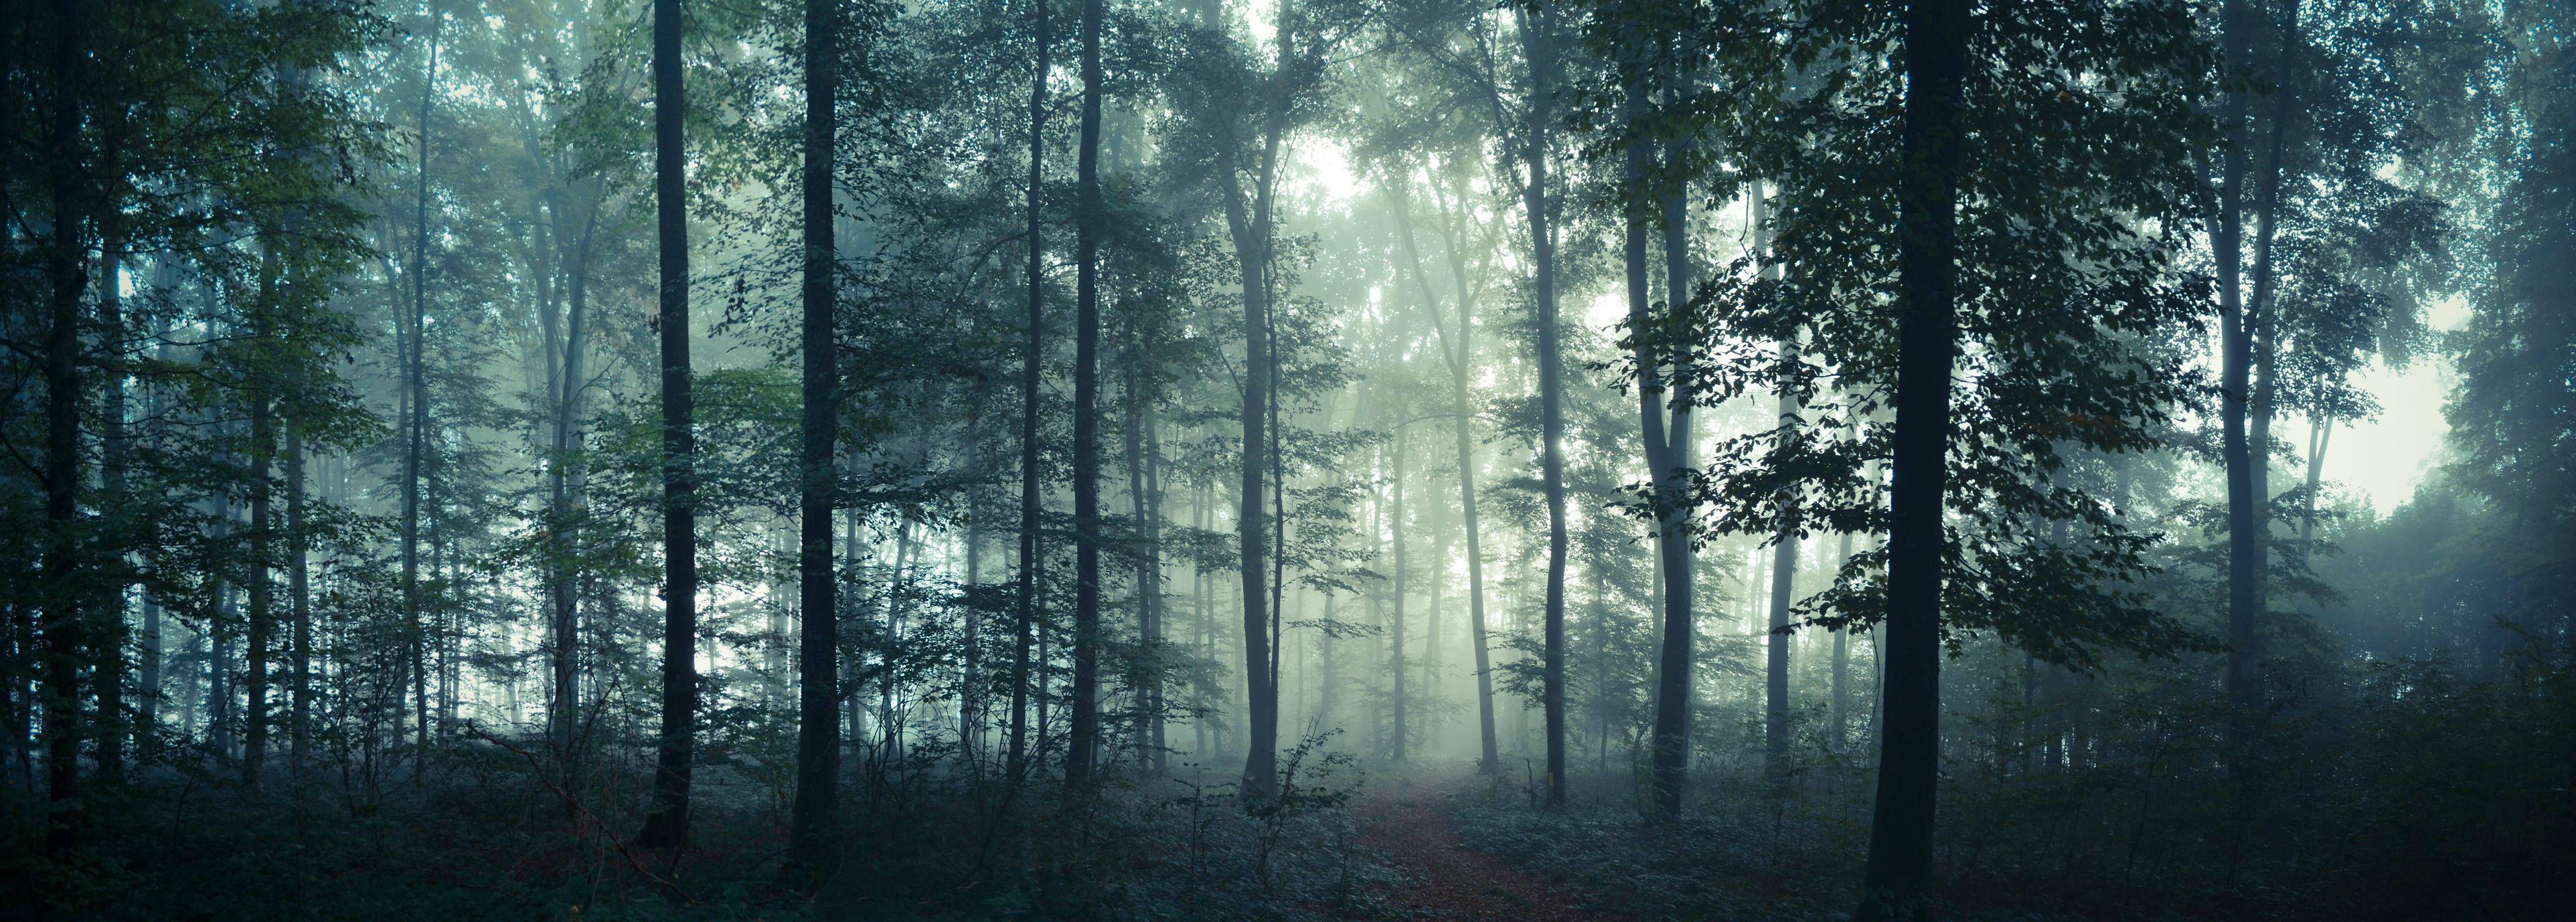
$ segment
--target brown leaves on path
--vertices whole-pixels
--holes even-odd
[[[1455,780],[1439,785],[1379,785],[1359,811],[1363,843],[1384,852],[1407,881],[1388,901],[1398,909],[1423,918],[1477,922],[1621,922],[1626,916],[1581,906],[1578,898],[1494,856],[1468,848],[1436,802],[1467,785]]]

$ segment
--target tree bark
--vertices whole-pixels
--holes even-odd
[[[568,304],[554,412],[552,439],[553,462],[549,467],[549,503],[553,522],[549,543],[552,612],[551,643],[552,704],[549,710],[549,732],[559,770],[569,790],[576,771],[580,706],[579,685],[579,543],[573,479],[581,401],[587,383],[583,376],[588,265],[600,204],[594,199],[586,210],[582,235],[571,260]]]
[[[837,796],[838,761],[837,680],[837,585],[833,565],[833,512],[837,504],[834,459],[839,407],[835,321],[836,291],[833,192],[838,45],[836,0],[807,0],[805,14],[806,105],[802,173],[803,264],[802,269],[803,436],[799,523],[799,719],[797,785],[792,809],[790,859],[806,883],[817,882],[826,867]]]
[[[245,748],[241,776],[245,792],[255,796],[261,789],[270,734],[270,667],[274,614],[274,597],[271,569],[275,547],[272,473],[276,441],[275,400],[272,368],[257,368],[245,384],[250,402],[250,568],[246,633],[246,677]],[[257,294],[253,307],[253,337],[262,340],[274,339],[280,262],[273,238],[259,241],[261,256]],[[262,237],[270,237],[274,229],[262,228]]]
[[[1659,602],[1659,648],[1655,674],[1649,807],[1652,816],[1667,823],[1678,819],[1687,773],[1689,712],[1694,634],[1692,570],[1675,477],[1684,465],[1677,450],[1687,439],[1687,414],[1674,406],[1667,428],[1667,402],[1661,369],[1669,360],[1677,366],[1682,353],[1677,346],[1669,357],[1655,348],[1650,281],[1647,169],[1651,162],[1651,144],[1640,133],[1629,142],[1623,174],[1632,191],[1625,222],[1625,260],[1632,361],[1637,365],[1640,426],[1649,486],[1659,505],[1653,529]],[[1678,194],[1657,196],[1664,210],[1668,309],[1679,309],[1689,285],[1685,208]],[[1642,114],[1646,100],[1644,61],[1632,61],[1625,82],[1627,116],[1632,120]]]
[[[1077,570],[1073,658],[1073,698],[1065,778],[1068,789],[1077,790],[1087,782],[1096,756],[1099,735],[1100,561],[1098,378],[1099,327],[1098,256],[1103,219],[1099,177],[1102,78],[1099,48],[1103,0],[1084,0],[1081,25],[1081,68],[1084,81],[1077,156],[1077,275],[1075,392],[1073,464]]]
[[[2334,420],[2332,416],[2311,421],[2310,449],[2306,459],[2306,469],[2299,535],[2301,554],[2305,555],[2313,537],[2317,496],[2320,488],[2322,467],[2329,447]]]
[[[1951,427],[1950,391],[1956,348],[1956,206],[1964,152],[1960,128],[1971,13],[1966,0],[1911,0],[1903,16],[1903,58],[1907,72],[1898,195],[1899,349],[1891,474],[1889,594],[1886,625],[1885,727],[1863,894],[1857,917],[1865,921],[1890,918],[1928,919],[1937,781],[1941,595],[1943,586],[1945,458]]]
[[[292,419],[287,424],[285,447],[289,598],[291,626],[291,685],[289,723],[289,764],[299,780],[309,757],[313,692],[311,667],[313,650],[310,601],[309,526],[306,507],[305,450],[302,426]]]
[[[679,848],[687,843],[698,677],[695,664],[697,574],[694,535],[694,450],[683,129],[684,103],[681,52],[681,0],[655,0],[652,63],[655,107],[655,169],[659,256],[659,315],[666,582],[661,715],[653,800],[637,843],[648,848]]]
[[[44,356],[47,438],[43,475],[49,538],[42,568],[46,587],[43,633],[46,673],[44,703],[48,778],[48,850],[65,854],[78,846],[83,817],[79,760],[83,737],[79,675],[88,647],[76,583],[80,569],[78,551],[80,296],[88,282],[82,251],[80,101],[83,30],[81,4],[75,0],[52,0],[50,17],[59,31],[52,42],[54,87],[53,122],[47,138],[51,193],[51,245],[46,255],[51,286]]]
[[[405,617],[404,632],[417,721],[413,770],[417,777],[428,754],[428,717],[426,675],[426,631],[422,620],[419,584],[419,548],[421,525],[422,479],[428,414],[425,387],[425,298],[430,130],[445,12],[442,7],[432,10],[422,98],[418,116],[419,152],[416,170],[416,192],[410,313],[407,319],[410,350],[405,370],[406,384],[404,471],[401,498],[401,578]]]
[[[1262,150],[1252,175],[1254,190],[1247,203],[1231,131],[1220,145],[1219,173],[1245,306],[1245,350],[1238,525],[1242,590],[1248,740],[1242,787],[1248,805],[1264,803],[1275,793],[1278,714],[1277,664],[1273,649],[1276,614],[1265,566],[1271,520],[1264,510],[1265,454],[1274,448],[1268,426],[1274,410],[1269,308],[1269,275],[1275,171],[1288,115],[1284,98],[1267,102]],[[1292,5],[1282,2],[1277,33],[1282,62],[1290,59],[1293,50]]]
[[[101,280],[99,286],[98,325],[107,342],[108,379],[103,389],[101,485],[109,508],[117,508],[126,501],[131,442],[125,391],[130,378],[123,344],[125,333],[120,290],[122,246],[113,216],[99,220]],[[95,638],[99,724],[96,728],[96,778],[113,784],[125,777],[125,756],[133,728],[125,719],[126,644],[129,635],[126,616],[128,594],[135,584],[131,558],[120,548],[114,558],[113,579],[100,614],[101,637]]]
[[[1030,102],[1029,170],[1027,188],[1027,311],[1021,387],[1021,503],[1014,653],[1006,761],[1006,770],[1015,787],[1025,775],[1031,647],[1043,561],[1039,540],[1041,493],[1039,395],[1043,354],[1043,227],[1041,219],[1046,98],[1051,46],[1046,2],[1033,2],[1035,59]]]
[[[1549,550],[1544,619],[1543,687],[1548,801],[1552,806],[1565,803],[1565,649],[1564,600],[1568,539],[1562,448],[1563,434],[1562,361],[1559,342],[1553,223],[1547,200],[1548,125],[1553,113],[1551,78],[1553,63],[1544,8],[1518,14],[1518,29],[1529,74],[1531,100],[1523,145],[1528,174],[1523,196],[1531,233],[1535,283],[1536,343],[1541,403],[1542,476],[1549,517]]]
[[[1405,457],[1403,433],[1400,424],[1392,436],[1391,463],[1389,469],[1391,504],[1388,529],[1392,552],[1389,671],[1391,678],[1391,761],[1405,761],[1408,736],[1406,708],[1405,642],[1407,630],[1405,604],[1407,566],[1404,537],[1405,506],[1403,487]]]
[[[2225,693],[2231,712],[2227,733],[2232,765],[2245,740],[2246,718],[2259,704],[2260,690],[2256,673],[2261,567],[2252,453],[2247,430],[2251,344],[2240,285],[2242,276],[2243,192],[2246,172],[2245,129],[2248,101],[2242,92],[2229,92],[2223,106],[2225,135],[2217,224],[2212,233],[2220,299],[2222,455],[2226,478],[2228,530],[2228,641]],[[2229,0],[2222,7],[2222,38],[2226,64],[2232,71],[2246,66],[2249,23],[2241,0]]]
[[[1832,648],[1830,666],[1830,728],[1829,739],[1837,752],[1846,740],[1849,711],[1848,699],[1849,635],[1846,629],[1832,630]],[[1847,532],[1841,535],[1839,548],[1835,561],[1836,570],[1852,556],[1853,535]]]
[[[1444,223],[1443,234],[1451,244],[1449,258],[1457,290],[1458,315],[1455,338],[1450,337],[1446,324],[1439,322],[1437,297],[1422,264],[1411,223],[1406,186],[1401,182],[1389,185],[1401,241],[1413,275],[1434,320],[1434,330],[1443,340],[1443,358],[1450,372],[1454,445],[1459,474],[1460,518],[1467,564],[1470,637],[1476,682],[1480,738],[1478,773],[1487,775],[1499,770],[1498,742],[1493,704],[1486,624],[1483,562],[1478,512],[1469,374],[1472,361],[1473,300],[1465,276],[1463,257]]]

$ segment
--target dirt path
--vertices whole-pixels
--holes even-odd
[[[1553,888],[1499,858],[1467,848],[1437,804],[1458,785],[1417,784],[1404,789],[1391,784],[1379,786],[1360,809],[1365,843],[1385,852],[1408,881],[1392,898],[1396,906],[1431,919],[1509,922],[1617,922],[1627,917],[1579,906],[1576,897]]]

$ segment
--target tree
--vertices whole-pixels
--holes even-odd
[[[1099,447],[1098,442],[1099,260],[1103,215],[1099,173],[1102,77],[1099,51],[1103,0],[1084,0],[1081,27],[1083,90],[1078,157],[1076,346],[1073,466],[1077,558],[1072,715],[1065,772],[1067,787],[1078,790],[1088,783],[1099,736],[1100,576]]]
[[[88,280],[83,261],[86,203],[82,201],[82,66],[84,17],[77,0],[53,0],[46,17],[60,31],[51,53],[52,117],[45,131],[45,168],[51,186],[50,239],[45,258],[50,286],[44,353],[47,434],[42,475],[48,535],[43,567],[48,586],[44,626],[48,819],[46,841],[49,850],[63,854],[78,846],[82,823],[80,753],[83,737],[79,674],[87,653],[86,613],[75,585],[81,554],[77,502],[80,480],[80,298]]]
[[[839,45],[837,0],[806,0],[804,49],[806,102],[802,178],[802,229],[803,473],[799,499],[799,705],[796,789],[790,859],[811,874],[823,867],[837,799],[838,761],[837,677],[838,613],[832,530],[838,488],[834,458],[839,413],[838,364],[834,311],[837,299],[833,183]]]
[[[1043,229],[1041,214],[1047,87],[1051,49],[1046,0],[1033,0],[1034,63],[1029,110],[1029,165],[1026,205],[1026,278],[1027,308],[1021,384],[1021,471],[1018,581],[1007,761],[1007,772],[1015,785],[1024,778],[1027,762],[1026,736],[1030,670],[1030,647],[1035,626],[1043,563],[1039,537],[1042,497],[1041,492],[1039,394],[1044,352],[1043,337]]]
[[[1942,516],[1951,430],[1951,374],[1957,346],[1956,281],[1958,199],[1965,144],[1960,125],[1972,22],[1969,5],[1961,0],[1912,0],[1904,13],[1905,89],[1897,230],[1899,341],[1895,421],[1891,439],[1885,728],[1860,918],[1928,917],[1938,750],[1939,654],[1944,548]]]
[[[654,0],[653,38],[656,198],[659,248],[659,313],[656,320],[660,337],[665,628],[663,646],[661,725],[652,804],[637,842],[645,847],[678,848],[687,842],[689,795],[698,703],[696,588],[694,429],[691,392],[688,249],[684,159],[680,0]]]
[[[1548,197],[1549,124],[1555,116],[1552,82],[1555,63],[1547,11],[1541,8],[1520,11],[1516,17],[1528,73],[1529,107],[1520,144],[1527,171],[1522,180],[1522,193],[1532,242],[1536,343],[1541,409],[1541,466],[1549,520],[1547,587],[1543,622],[1548,798],[1552,806],[1565,803],[1565,648],[1564,599],[1568,543],[1564,488],[1562,367],[1556,287],[1556,241]]]

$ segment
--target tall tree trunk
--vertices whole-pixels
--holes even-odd
[[[1401,423],[1392,435],[1392,454],[1389,472],[1391,500],[1388,529],[1392,550],[1391,597],[1392,601],[1389,628],[1391,647],[1388,666],[1391,678],[1391,760],[1397,762],[1405,761],[1408,736],[1406,707],[1405,644],[1407,627],[1405,609],[1407,563],[1404,536],[1405,508],[1403,485],[1406,454]]]
[[[1794,587],[1798,547],[1795,521],[1785,497],[1775,515],[1772,573],[1769,588],[1764,701],[1765,725],[1765,772],[1774,787],[1773,795],[1781,793],[1777,788],[1787,777],[1789,741],[1789,691],[1790,639],[1787,632]],[[1801,421],[1802,399],[1790,390],[1792,383],[1784,378],[1780,383],[1777,423],[1781,431],[1779,450],[1785,453],[1793,447],[1794,429]],[[1752,190],[1753,231],[1757,253],[1767,249],[1771,238],[1770,217],[1763,185],[1757,181]],[[1797,362],[1798,344],[1793,338],[1780,341],[1778,348],[1784,365]],[[1762,275],[1777,280],[1783,272],[1779,262],[1763,258]]]
[[[2250,365],[2245,398],[2247,491],[2252,502],[2253,611],[2257,622],[2251,627],[2251,707],[2260,708],[2264,696],[2259,674],[2264,639],[2262,623],[2268,611],[2269,559],[2273,520],[2269,485],[2271,432],[2276,409],[2277,373],[2275,360],[2277,339],[2276,280],[2273,246],[2280,221],[2280,195],[2286,142],[2291,132],[2296,94],[2287,76],[2294,62],[2298,30],[2299,4],[2289,2],[2279,55],[2272,62],[2279,87],[2274,94],[2267,148],[2256,193],[2260,224],[2254,245],[2252,290],[2244,322]]]
[[[1473,294],[1466,276],[1464,256],[1444,208],[1442,233],[1449,246],[1447,255],[1455,286],[1458,309],[1457,330],[1454,339],[1439,314],[1438,297],[1424,269],[1411,224],[1408,185],[1400,181],[1388,185],[1403,251],[1442,345],[1442,356],[1450,372],[1453,431],[1459,475],[1460,514],[1467,559],[1470,634],[1477,686],[1480,739],[1479,774],[1489,774],[1499,770],[1498,742],[1492,700],[1484,604],[1483,561],[1476,492],[1469,377],[1472,356]],[[1434,185],[1435,202],[1440,198]]]
[[[436,91],[445,9],[441,7],[432,10],[422,98],[417,121],[419,147],[416,171],[416,196],[408,337],[411,350],[405,370],[406,384],[404,475],[401,499],[401,573],[405,617],[404,634],[418,720],[413,767],[418,776],[428,753],[428,715],[426,681],[426,633],[421,614],[419,567],[423,468],[428,414],[425,386],[425,302],[430,123]]]
[[[1035,59],[1029,109],[1030,125],[1026,218],[1028,243],[1026,277],[1028,296],[1021,388],[1021,500],[1015,636],[1006,768],[1014,787],[1025,777],[1031,651],[1043,558],[1039,542],[1041,495],[1039,394],[1043,359],[1043,164],[1047,91],[1051,45],[1046,0],[1033,1]]]
[[[1148,650],[1160,651],[1165,631],[1162,615],[1162,565],[1160,560],[1161,492],[1153,399],[1145,384],[1149,359],[1141,332],[1130,331],[1135,355],[1130,359],[1126,383],[1128,406],[1124,430],[1132,514],[1137,524],[1138,549],[1135,562],[1140,643]],[[1145,669],[1137,696],[1146,723],[1140,730],[1141,756],[1152,774],[1159,777],[1167,771],[1166,734],[1167,730],[1162,673],[1158,667]]]
[[[101,280],[99,286],[98,325],[108,345],[108,379],[102,392],[103,418],[101,481],[107,508],[121,508],[125,502],[131,445],[125,390],[131,378],[123,345],[125,334],[120,287],[123,253],[114,218],[99,220]],[[115,556],[114,577],[100,614],[101,637],[96,638],[97,660],[95,679],[99,716],[96,731],[96,778],[113,784],[125,777],[125,758],[132,727],[124,718],[127,632],[126,605],[134,583],[131,557],[120,550]]]
[[[553,521],[549,542],[552,615],[551,704],[548,715],[550,740],[566,790],[571,790],[575,779],[581,707],[579,691],[579,543],[573,479],[582,394],[587,390],[584,375],[587,279],[592,242],[596,233],[599,203],[594,199],[583,215],[584,228],[570,263],[569,296],[554,412],[551,448],[555,459],[549,466],[549,504]]]
[[[291,769],[300,780],[309,755],[313,690],[311,665],[313,650],[310,603],[309,522],[307,517],[303,428],[297,420],[288,420],[285,445],[289,599],[291,626],[291,677],[289,726],[289,757]]]
[[[1938,762],[1938,726],[1945,458],[1951,427],[1950,391],[1956,348],[1956,206],[1964,152],[1959,131],[1971,14],[1966,0],[1911,0],[1904,13],[1903,58],[1907,72],[1898,195],[1899,347],[1892,454],[1884,739],[1859,919],[1866,921],[1896,917],[1928,919]]]
[[[88,651],[76,582],[80,571],[78,552],[80,297],[88,282],[82,249],[80,102],[83,25],[79,0],[53,0],[49,13],[58,34],[52,39],[54,90],[53,123],[47,137],[51,193],[51,245],[46,255],[51,285],[44,359],[46,390],[47,445],[43,473],[49,539],[42,568],[46,588],[43,633],[46,672],[44,704],[48,779],[47,848],[61,854],[77,848],[82,822],[79,762],[83,733],[78,675]]]
[[[1553,806],[1565,803],[1565,663],[1564,586],[1568,547],[1568,531],[1563,476],[1562,360],[1559,342],[1553,222],[1547,199],[1548,126],[1553,115],[1551,72],[1554,67],[1544,8],[1519,13],[1518,29],[1529,74],[1531,105],[1523,144],[1528,173],[1523,195],[1531,234],[1535,282],[1536,342],[1541,409],[1542,475],[1549,518],[1549,542],[1544,620],[1543,689],[1548,802]]]
[[[656,196],[659,254],[659,314],[666,577],[661,722],[653,801],[637,841],[645,847],[676,848],[686,844],[698,690],[695,663],[697,574],[694,535],[694,445],[688,298],[688,263],[682,127],[684,115],[680,0],[654,0],[653,53]]]
[[[1232,136],[1220,144],[1219,171],[1231,238],[1235,247],[1245,308],[1245,344],[1238,524],[1242,587],[1248,742],[1242,785],[1248,804],[1265,803],[1275,792],[1279,704],[1274,636],[1277,618],[1269,574],[1263,572],[1272,520],[1264,511],[1265,453],[1273,450],[1274,391],[1269,319],[1272,212],[1277,160],[1286,127],[1285,100],[1269,103],[1259,159],[1253,173],[1254,192],[1247,203]],[[1292,5],[1282,2],[1278,9],[1280,61],[1290,60],[1293,48]]]
[[[790,860],[811,883],[824,870],[837,795],[837,588],[833,565],[833,511],[836,505],[835,450],[839,403],[834,309],[836,298],[833,186],[838,48],[836,0],[807,0],[805,13],[806,111],[802,174],[804,252],[802,269],[803,445],[799,540],[799,720],[797,786],[792,810]]]
[[[271,571],[274,548],[272,467],[275,450],[275,398],[269,370],[261,369],[246,383],[250,401],[250,568],[246,633],[246,672],[245,751],[241,767],[244,790],[254,796],[260,791],[269,741],[270,710],[269,706],[271,646],[274,621],[274,596]],[[280,262],[274,238],[259,241],[261,259],[253,325],[254,338],[274,339]],[[263,227],[261,237],[272,238],[274,229]]]
[[[1847,628],[1832,630],[1832,645],[1830,667],[1830,732],[1828,737],[1837,752],[1846,740],[1849,713],[1848,698],[1849,637]],[[1851,558],[1853,549],[1853,535],[1846,531],[1841,536],[1837,555],[1834,559],[1836,569]]]
[[[163,635],[162,612],[159,597],[148,590],[141,594],[142,622],[139,653],[140,668],[136,685],[138,709],[134,742],[139,753],[152,744],[157,735],[165,698],[163,687],[163,670],[166,641]],[[166,292],[175,287],[172,253],[162,252],[154,258],[154,289]],[[152,390],[146,404],[146,417],[157,428],[168,401],[158,388]],[[153,323],[156,357],[166,360],[170,354],[167,320]]]
[[[1661,367],[1669,365],[1676,374],[1688,370],[1686,349],[1676,344],[1669,355],[1655,349],[1646,249],[1646,167],[1652,164],[1649,143],[1640,135],[1629,144],[1624,176],[1633,189],[1625,233],[1625,261],[1628,265],[1628,326],[1636,340],[1630,352],[1638,368],[1638,423],[1646,450],[1646,479],[1662,509],[1654,523],[1661,637],[1654,667],[1654,753],[1651,757],[1651,814],[1666,823],[1682,817],[1682,787],[1690,774],[1690,682],[1695,625],[1690,536],[1684,536],[1678,475],[1690,462],[1690,414],[1682,403],[1667,411]],[[1690,294],[1690,212],[1681,188],[1670,188],[1658,197],[1664,211],[1664,294],[1668,312],[1684,307]],[[1646,85],[1640,72],[1628,78],[1628,111],[1632,118],[1646,106]],[[1682,163],[1682,142],[1674,142],[1668,162]]]
[[[1068,789],[1078,791],[1089,779],[1099,740],[1098,696],[1100,588],[1098,397],[1099,306],[1098,257],[1103,218],[1099,178],[1102,79],[1099,47],[1103,0],[1085,0],[1081,20],[1081,68],[1084,81],[1077,156],[1077,244],[1076,361],[1074,375],[1073,467],[1077,570],[1073,647],[1072,710],[1065,778]]]
[[[2228,640],[2225,692],[2232,713],[2227,730],[2232,765],[2244,741],[2246,718],[2259,703],[2260,690],[2256,673],[2261,566],[2252,454],[2247,429],[2251,343],[2240,285],[2242,272],[2243,191],[2247,169],[2245,148],[2248,101],[2242,92],[2229,92],[2223,106],[2225,136],[2217,222],[2212,234],[2220,298],[2222,454],[2226,477],[2228,530]],[[2232,71],[2246,66],[2249,22],[2241,0],[2228,0],[2222,7],[2222,38],[2226,64]]]
[[[2306,467],[2299,534],[2300,552],[2304,557],[2312,540],[2316,516],[2316,502],[2321,483],[2321,474],[2335,420],[2332,416],[2312,420],[2309,450],[2306,457]]]

